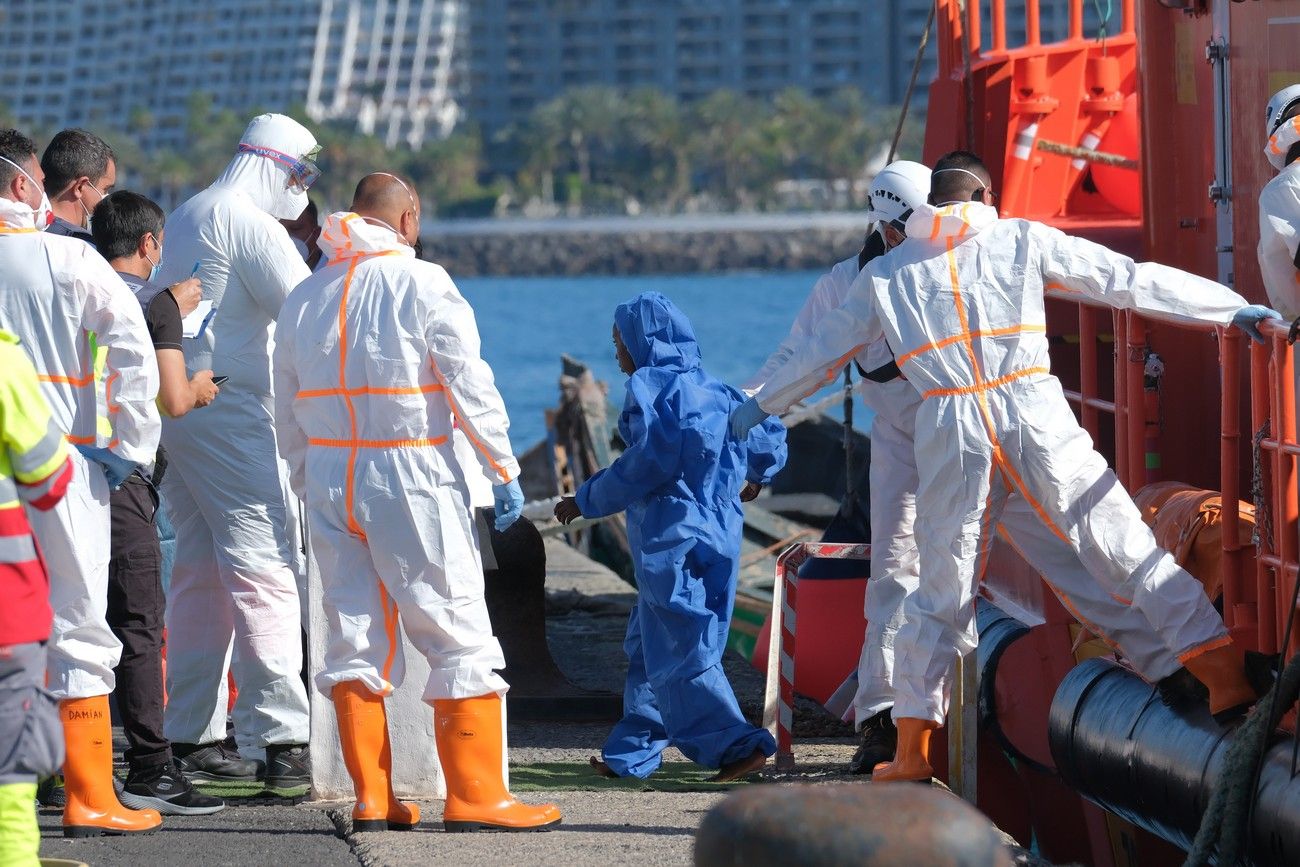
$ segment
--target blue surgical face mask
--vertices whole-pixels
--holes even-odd
[[[149,282],[154,282],[158,279],[161,269],[162,260],[161,257],[161,248],[159,244],[159,260],[155,263],[153,259],[146,254],[144,256],[150,263],[152,267],[148,278]]]

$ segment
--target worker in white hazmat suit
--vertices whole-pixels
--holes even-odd
[[[248,755],[266,751],[265,781],[275,787],[309,783],[308,702],[301,676],[302,654],[296,503],[288,492],[273,428],[270,357],[274,323],[284,299],[310,272],[278,220],[298,216],[307,204],[307,189],[319,173],[312,160],[319,147],[307,129],[288,117],[267,113],[250,122],[229,165],[212,185],[185,202],[168,218],[160,277],[165,285],[197,272],[213,311],[199,336],[183,340],[187,367],[229,377],[217,399],[203,413],[164,421],[163,441],[172,459],[164,483],[165,502],[176,529],[178,548],[167,604],[168,654],[165,729],[182,772],[193,779],[250,780],[264,772]],[[227,664],[239,690],[234,710],[235,731],[244,758],[225,750]]]
[[[531,806],[514,801],[503,781],[502,699],[509,685],[495,672],[506,664],[489,619],[467,475],[476,471],[492,484],[499,531],[518,520],[524,501],[507,433],[508,419],[489,366],[481,359],[474,314],[443,268],[414,258],[412,247],[419,234],[419,203],[413,188],[392,174],[376,173],[361,179],[350,212],[329,215],[319,242],[329,263],[294,290],[283,307],[274,359],[277,426],[293,489],[305,499],[329,632],[325,662],[315,685],[335,703],[343,754],[356,791],[353,827],[410,830],[419,820],[418,808],[394,798],[384,699],[405,679],[399,624],[431,666],[422,696],[434,709],[436,742],[448,790],[442,819],[447,830],[539,828],[559,823],[561,816],[555,805]],[[461,466],[451,441],[455,427],[476,452],[472,466]]]
[[[1012,493],[1019,494],[1054,535],[1071,546],[1105,592],[1142,613],[1172,653],[1210,690],[1210,710],[1221,717],[1242,712],[1257,696],[1245,675],[1243,653],[1233,643],[1199,584],[1158,547],[1131,500],[1077,421],[1049,367],[1043,298],[1047,286],[1075,292],[1118,306],[1237,325],[1258,338],[1256,323],[1277,313],[1253,305],[1219,284],[1161,265],[1134,262],[1097,245],[1024,220],[1000,220],[992,206],[988,172],[974,155],[955,151],[934,167],[930,204],[915,210],[907,223],[909,241],[869,265],[851,288],[845,305],[821,319],[822,341],[774,372],[758,400],[735,411],[735,430],[746,430],[752,419],[786,408],[860,347],[884,337],[904,374],[923,399],[916,416],[917,518],[921,584],[904,602],[904,618],[896,639],[894,719],[900,732],[895,760],[874,770],[878,782],[929,777],[929,736],[946,715],[949,677],[956,654],[973,648],[973,597],[986,561],[991,533]]]
[[[915,526],[918,477],[914,448],[916,414],[923,398],[902,376],[885,341],[878,338],[854,357],[863,379],[858,391],[875,414],[871,429],[870,488],[872,547],[871,572],[865,600],[866,632],[858,667],[858,686],[854,699],[855,723],[863,740],[849,765],[852,773],[870,774],[876,765],[893,757],[897,734],[890,713],[894,703],[894,642],[903,619],[903,600],[919,586],[920,578]],[[1015,494],[1009,498],[998,530],[1042,574],[1066,607],[1105,642],[1121,651],[1145,678],[1155,683],[1173,674],[1180,665],[1138,610],[1117,602],[1093,580],[1075,552],[1044,526],[1024,498]],[[876,225],[862,253],[840,262],[818,280],[786,338],[761,369],[742,387],[750,394],[759,394],[770,375],[810,344],[821,340],[819,329],[823,315],[843,305],[862,267],[905,240],[905,222],[914,209],[925,204],[930,188],[930,169],[915,162],[899,161],[889,165],[872,180],[869,217]]]
[[[1289,319],[1300,317],[1300,82],[1282,89],[1271,98],[1266,111],[1265,133],[1267,140],[1265,155],[1278,173],[1262,190],[1259,205],[1260,237],[1257,252],[1261,273],[1270,302]]]
[[[28,517],[50,577],[50,601],[54,616],[48,656],[48,689],[58,698],[66,743],[64,833],[69,836],[140,832],[157,828],[162,819],[156,810],[132,811],[120,805],[114,790],[108,697],[122,646],[106,623],[110,530],[109,494],[138,466],[153,463],[159,435],[159,417],[154,403],[159,381],[156,362],[139,303],[104,259],[82,240],[45,233],[52,217],[33,143],[15,130],[0,130],[0,328],[15,334],[34,363],[56,425],[77,448],[72,456],[74,475],[62,500],[49,510],[28,509]],[[97,435],[95,365],[86,334],[92,330],[107,351],[105,369],[108,406],[114,420],[111,440]]]

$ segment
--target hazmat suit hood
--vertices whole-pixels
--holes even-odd
[[[216,184],[236,189],[244,193],[262,210],[277,219],[296,219],[308,205],[308,193],[290,190],[288,166],[264,156],[250,153],[237,153],[217,179]],[[316,139],[303,125],[285,115],[265,114],[253,118],[238,144],[272,149],[295,159],[308,155],[318,147]]]
[[[907,237],[912,238],[944,242],[951,240],[955,244],[980,232],[997,222],[998,216],[996,208],[976,201],[938,206],[923,204],[915,209],[907,222]]]
[[[329,263],[354,255],[394,254],[414,257],[414,251],[392,228],[367,222],[358,214],[351,212],[337,212],[327,216],[317,243]]]
[[[699,347],[692,327],[686,316],[665,296],[657,292],[645,292],[618,306],[615,311],[615,325],[624,344],[638,368],[651,367],[677,372],[686,372],[699,368],[701,359]]]
[[[0,197],[0,225],[7,228],[24,230],[33,229],[43,230],[44,226],[38,226],[36,211],[24,202]]]

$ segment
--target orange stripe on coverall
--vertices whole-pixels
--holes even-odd
[[[337,390],[320,390],[340,394],[344,399],[349,418],[350,438],[346,441],[308,438],[309,445],[347,448],[349,452],[346,471],[345,502],[348,529],[364,541],[367,537],[355,517],[355,466],[359,448],[393,448],[435,445],[445,442],[445,438],[394,440],[358,440],[356,410],[352,400],[353,393],[402,393],[398,390],[378,389],[348,389],[346,382],[346,367],[348,346],[346,323],[347,300],[356,269],[362,260],[378,256],[395,255],[396,250],[369,254],[351,255],[341,294],[337,317],[339,356],[339,386]],[[381,676],[384,682],[391,686],[390,677],[397,646],[397,620],[396,603],[392,602],[393,612],[389,608],[390,597],[382,581],[377,579],[385,630],[389,646]],[[351,236],[345,221],[342,223],[345,235]],[[317,396],[300,392],[298,396]]]
[[[910,359],[925,353],[943,348],[961,341],[978,338],[1008,336],[1023,333],[1045,333],[1046,325],[1025,324],[1002,328],[970,332],[954,335],[932,343],[898,357],[896,363],[901,364]]]
[[[1069,537],[1051,518],[1039,502],[1032,495],[1006,456],[998,437],[987,399],[987,392],[1014,379],[1038,372],[1048,373],[1047,368],[1032,368],[1020,371],[990,382],[984,380],[972,340],[969,336],[971,331],[962,295],[953,240],[948,239],[946,255],[951,286],[959,322],[966,339],[961,342],[970,361],[974,385],[968,389],[946,390],[956,394],[975,393],[990,443],[994,461],[1003,471],[1013,486],[1025,499],[1053,533],[1063,541],[1069,543]],[[934,393],[928,392],[922,397],[930,397]]]

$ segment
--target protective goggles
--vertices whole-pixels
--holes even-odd
[[[288,185],[291,190],[298,193],[305,193],[321,175],[321,171],[314,161],[320,150],[319,145],[303,156],[295,157],[267,147],[242,143],[237,147],[240,154],[250,154],[265,157],[285,166],[288,171]]]

